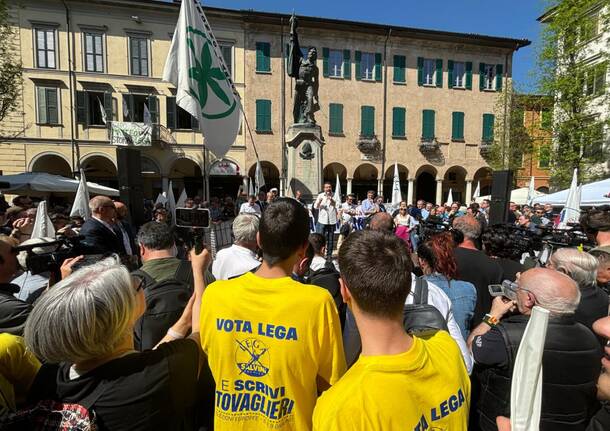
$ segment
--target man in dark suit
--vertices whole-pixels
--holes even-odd
[[[126,251],[121,230],[115,225],[116,213],[116,208],[114,203],[109,197],[103,196],[96,196],[90,200],[89,205],[92,215],[83,225],[80,231],[80,235],[84,236],[82,243],[88,249],[91,254],[97,254],[116,253],[120,255],[126,255]]]

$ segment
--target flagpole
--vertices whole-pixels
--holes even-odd
[[[209,203],[210,199],[209,182],[208,161],[209,157],[209,151],[205,144],[205,138],[203,138],[203,177],[203,191],[204,201],[207,201]]]
[[[286,75],[285,70],[285,54],[283,17],[281,17],[280,49],[281,53],[281,89],[280,87],[281,95],[280,101],[281,131],[281,138],[282,152],[281,167],[282,171],[283,185],[280,187],[282,196],[285,196],[289,187],[287,183],[287,155],[285,135],[285,79]]]

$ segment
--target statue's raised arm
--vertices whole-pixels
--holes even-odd
[[[287,73],[289,77],[298,78],[299,69],[303,56],[301,51],[297,33],[298,21],[296,17],[293,12],[293,14],[290,19],[290,39],[288,55]]]

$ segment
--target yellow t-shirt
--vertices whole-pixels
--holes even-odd
[[[27,349],[22,338],[3,332],[0,336],[0,417],[5,414],[16,409],[16,403],[24,401],[31,386],[41,365],[37,358]]]
[[[249,273],[235,279],[215,282],[206,289],[202,299],[200,327],[202,346],[208,357],[209,365],[216,383],[215,404],[215,431],[262,430],[310,430],[313,410],[317,396],[317,375],[332,385],[342,376],[346,368],[341,338],[340,321],[332,298],[326,290],[319,287],[301,284],[288,277],[277,279],[265,279]]]
[[[459,348],[446,331],[440,331],[426,340],[415,337],[412,347],[406,352],[397,355],[377,356],[361,356],[340,381],[321,396],[316,405],[313,418],[314,430],[327,431],[360,430],[375,431],[397,430],[420,431],[428,430],[447,431],[467,430],[470,401],[470,381]]]

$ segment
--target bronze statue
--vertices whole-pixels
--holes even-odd
[[[297,17],[293,14],[290,20],[290,40],[287,72],[289,76],[296,79],[295,90],[294,108],[293,109],[294,123],[307,124],[316,124],[315,120],[314,113],[320,109],[318,99],[319,77],[319,70],[316,64],[317,56],[317,51],[315,47],[311,47],[308,51],[307,58],[304,58],[299,44],[297,29]]]

